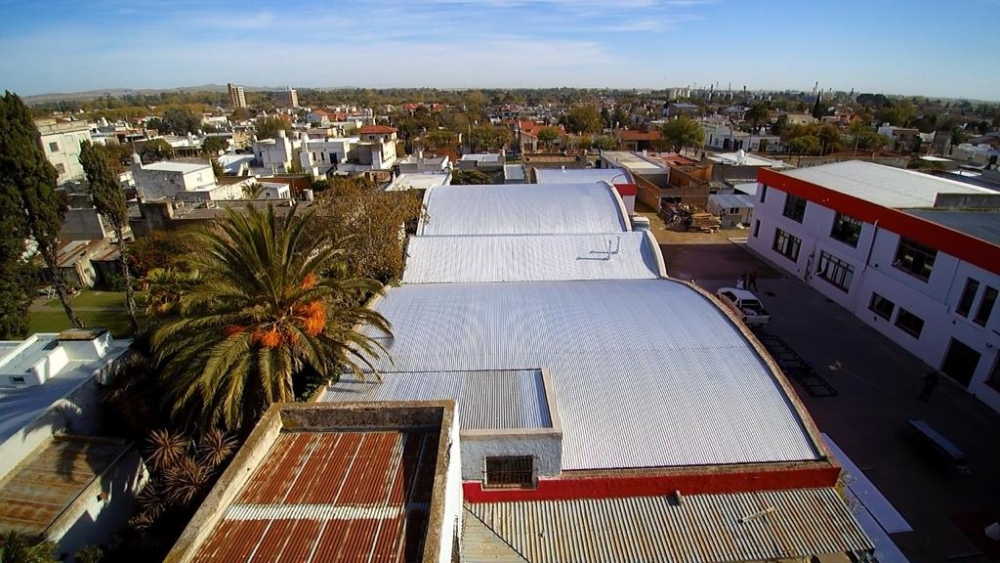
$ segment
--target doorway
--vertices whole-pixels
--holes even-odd
[[[971,381],[980,360],[981,354],[957,339],[951,338],[949,348],[941,368],[942,372],[963,385],[963,387],[967,387]]]

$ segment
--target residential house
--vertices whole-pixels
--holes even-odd
[[[143,165],[136,154],[131,168],[139,198],[144,201],[171,199],[194,201],[242,199],[242,187],[237,184],[218,184],[211,163],[202,162],[164,161]]]
[[[85,175],[79,160],[81,142],[91,141],[90,125],[85,122],[76,121],[72,122],[60,121],[53,119],[40,119],[34,121],[39,133],[39,140],[46,158],[55,168],[58,174],[57,185],[84,180]]]

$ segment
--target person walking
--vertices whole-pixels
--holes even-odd
[[[936,370],[928,373],[924,378],[923,383],[923,387],[919,396],[919,401],[928,402],[933,391],[940,381],[940,376]]]
[[[748,284],[747,289],[751,291],[758,291],[757,282],[757,273],[754,269],[749,275],[748,280]]]
[[[743,271],[740,278],[740,283],[738,283],[738,289],[748,289],[748,275],[746,271]]]

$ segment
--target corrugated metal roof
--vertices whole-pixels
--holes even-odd
[[[659,277],[659,267],[653,242],[642,231],[604,235],[570,235],[446,237],[412,237],[409,242],[407,265],[403,277],[403,283],[454,283],[580,280],[597,279],[654,279]]]
[[[957,194],[998,195],[995,191],[913,171],[860,161],[848,161],[780,172],[784,175],[795,178],[886,207],[900,209],[933,207],[937,193]]]
[[[616,168],[564,169],[536,168],[535,173],[538,184],[578,184],[603,182],[625,184],[633,182],[627,170]]]
[[[47,444],[26,463],[18,468],[0,487],[0,529],[13,530],[31,536],[42,534],[70,505],[128,446],[108,441],[93,441],[86,438],[68,436],[54,439]]]
[[[801,559],[816,555],[845,553],[870,554],[874,548],[834,488],[824,488],[718,495],[685,495],[679,504],[674,497],[632,497],[628,498],[467,504],[466,509],[525,559],[534,563],[558,563],[570,561],[599,561],[605,563],[625,563],[677,561],[693,563]]]
[[[419,561],[426,532],[428,504],[432,488],[438,445],[437,433],[386,432],[292,432],[279,435],[265,458],[198,550],[194,561],[245,561],[256,560],[311,561]]]
[[[548,186],[531,184],[513,184],[509,185],[481,185],[435,186],[426,193],[427,217],[421,224],[420,235],[495,235],[612,233],[628,231],[627,217],[624,217],[612,188],[603,184],[593,184]]]
[[[385,401],[455,399],[457,404],[461,429],[495,429],[550,428],[552,424],[540,370],[488,370],[477,371],[383,373],[381,382],[370,379],[362,383],[349,374],[328,388],[323,400],[329,402]]]
[[[734,208],[753,208],[756,200],[751,196],[743,194],[737,194],[713,194],[709,195],[709,202],[725,209]]]
[[[770,370],[728,318],[713,304],[685,285],[667,280],[627,280],[574,282],[525,282],[513,284],[424,284],[393,287],[374,307],[393,324],[394,337],[384,342],[393,359],[376,358],[377,368],[386,371],[458,371],[549,368],[563,429],[563,470],[741,463],[817,459],[817,452],[797,413]]]
[[[979,239],[1000,246],[1000,210],[908,210],[907,213]]]

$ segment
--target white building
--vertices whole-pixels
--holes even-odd
[[[392,182],[386,187],[386,191],[426,190],[436,186],[441,186],[450,185],[451,181],[451,170],[447,170],[440,172],[403,173],[394,178]]]
[[[46,157],[58,172],[57,184],[61,185],[67,182],[84,180],[85,174],[79,160],[81,142],[91,140],[90,126],[84,122],[73,122],[65,123],[47,119],[45,120],[36,120],[35,124],[39,132],[41,144]]]
[[[82,546],[108,544],[115,533],[123,528],[134,509],[136,495],[146,482],[147,475],[136,448],[123,441],[100,437],[102,405],[98,381],[104,383],[114,364],[128,350],[128,342],[111,340],[108,331],[103,329],[73,329],[58,334],[36,334],[22,341],[0,341],[0,532],[16,531],[29,537],[41,537],[57,544],[59,559],[69,557]]]
[[[950,376],[994,409],[1000,410],[1000,312],[995,311],[1000,289],[1000,192],[928,175],[859,161],[851,161],[791,171],[761,170],[749,246],[792,275],[798,277],[940,371]]]
[[[283,130],[279,130],[277,138],[254,141],[253,152],[259,165],[274,172],[285,172],[289,170],[294,156],[294,151],[301,147],[301,141],[297,139],[293,140],[288,138],[287,133]]]
[[[317,138],[310,138],[308,134],[303,133],[301,140],[301,149],[299,153],[300,164],[304,170],[309,170],[315,167],[321,168],[320,173],[322,174],[331,169],[336,170],[339,164],[347,160],[352,146],[360,142],[360,137],[351,137],[339,138],[335,137]]]
[[[171,161],[164,161],[145,165],[133,161],[132,170],[140,200],[147,201],[169,198],[190,201],[242,199],[242,188],[239,184],[218,185],[212,167],[209,163],[194,163]]]

